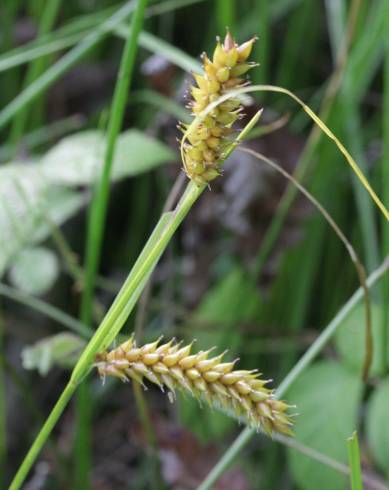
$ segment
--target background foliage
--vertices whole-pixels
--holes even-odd
[[[158,219],[180,170],[176,122],[188,118],[184,109],[189,70],[198,68],[198,54],[212,51],[216,32],[223,35],[227,24],[240,42],[255,34],[259,36],[253,58],[262,65],[251,74],[253,82],[283,85],[313,106],[351,152],[384,202],[389,206],[389,70],[387,38],[389,10],[387,1],[305,0],[168,0],[150,3],[139,39],[135,69],[125,108],[123,130],[117,140],[103,250],[89,322],[77,317],[85,283],[84,255],[89,207],[104,160],[108,114],[128,26],[128,16],[136,2],[80,0],[27,2],[4,0],[1,7],[0,150],[0,344],[1,348],[0,411],[0,484],[6,486],[67,379],[67,370],[112,301]],[[283,180],[246,154],[235,152],[225,166],[225,174],[201,197],[170,244],[136,310],[125,325],[124,334],[136,330],[143,341],[160,336],[197,340],[197,347],[227,349],[248,369],[257,367],[278,384],[359,285],[346,251],[322,217],[301,197],[295,199]],[[389,432],[386,415],[389,404],[389,285],[387,276],[372,292],[375,354],[370,381],[364,386],[360,376],[363,353],[363,308],[359,305],[341,324],[333,341],[284,396],[298,406],[294,448],[258,436],[253,438],[235,467],[225,472],[215,488],[292,488],[343,489],[348,485],[341,463],[347,463],[347,438],[358,429],[365,488],[388,488]],[[83,395],[69,408],[30,476],[27,488],[197,488],[240,430],[235,421],[184,398],[172,406],[164,395],[151,388],[145,395],[150,425],[137,392],[114,381],[103,385],[94,377]],[[389,229],[333,144],[313,131],[307,117],[284,97],[260,93],[246,110],[248,116],[264,106],[262,135],[251,139],[249,145],[298,175],[330,213],[354,245],[371,274],[389,252]]]

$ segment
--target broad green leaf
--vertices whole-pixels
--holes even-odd
[[[19,251],[25,247],[43,240],[49,236],[51,231],[50,221],[59,226],[79,210],[82,205],[87,202],[88,194],[69,189],[69,187],[93,184],[100,172],[104,153],[104,134],[98,131],[86,131],[64,138],[39,160],[26,162],[13,162],[0,168],[0,229],[2,238],[0,248],[0,276]],[[136,130],[131,130],[121,134],[118,138],[112,172],[112,179],[116,180],[146,172],[174,158],[174,153],[164,144]]]
[[[287,399],[297,405],[297,416],[294,430],[296,439],[311,448],[333,458],[338,461],[347,463],[347,451],[346,440],[356,428],[358,408],[362,391],[362,383],[360,378],[340,364],[330,361],[322,361],[308,368],[300,377],[287,393]],[[290,448],[288,454],[290,468],[295,481],[300,490],[314,490],[346,489],[347,478],[333,469],[318,462]]]
[[[38,166],[31,162],[29,163],[6,165],[0,168],[0,231],[1,235],[0,250],[0,275],[23,248],[42,241],[50,235],[51,229],[50,222],[58,226],[64,222],[86,203],[86,194],[67,189],[50,186],[41,173]]]
[[[72,333],[64,332],[43,339],[30,346],[24,348],[21,354],[24,368],[30,370],[37,369],[42,376],[46,375],[53,366],[57,366],[65,368],[69,368],[73,367],[77,360],[81,351],[87,342],[80,337]]]
[[[57,257],[53,251],[45,247],[24,248],[13,260],[9,273],[9,277],[14,286],[30,294],[37,295],[46,293],[53,285],[59,273],[59,265]]]
[[[345,364],[358,373],[361,373],[365,354],[365,314],[364,305],[360,304],[355,308],[345,320],[343,325],[337,331],[335,335],[335,345]],[[382,374],[382,350],[382,320],[383,322],[382,307],[377,303],[372,303],[372,328],[374,345],[373,358],[370,374],[374,376]],[[387,354],[389,357],[389,336],[387,339]],[[389,325],[387,325],[386,329],[389,329]]]
[[[88,185],[94,182],[101,172],[105,149],[105,138],[103,132],[92,130],[68,136],[50,150],[42,160],[41,165],[42,171],[47,179],[51,182],[60,185],[72,186],[79,185]],[[136,130],[130,130],[123,133],[118,137],[112,171],[112,180],[117,180],[130,176],[134,176],[148,171],[175,158],[174,153],[164,144]]]
[[[389,404],[389,380],[387,377],[373,393],[369,401],[367,411],[367,437],[369,446],[376,462],[386,474],[389,483],[389,426],[388,422]]]
[[[220,352],[228,348],[229,352],[226,357],[233,359],[235,350],[237,350],[241,342],[241,334],[238,325],[243,322],[247,322],[254,319],[260,299],[257,288],[246,272],[239,266],[235,266],[216,286],[210,289],[193,315],[193,320],[201,326],[196,328],[189,324],[188,329],[191,339],[196,338],[196,348],[204,350],[214,346]],[[226,432],[234,427],[237,422],[222,413],[199,407],[197,402],[185,397],[180,404],[180,413],[183,423],[204,442],[225,436]]]

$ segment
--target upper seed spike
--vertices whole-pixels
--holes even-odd
[[[228,137],[231,133],[230,128],[241,117],[239,113],[240,101],[236,98],[231,98],[212,110],[201,123],[191,130],[190,126],[184,130],[183,145],[183,164],[185,172],[199,186],[207,184],[221,174],[220,167],[223,160],[225,147],[229,144]],[[191,104],[192,113],[198,117],[211,103],[218,100],[220,96],[244,85],[245,81],[239,77],[252,68],[254,64],[246,62],[251,52],[255,37],[239,46],[228,29],[222,44],[219,37],[211,61],[205,53],[201,55],[205,74],[201,75],[192,73],[197,85],[191,88],[193,100]],[[214,151],[214,157],[211,159],[200,153],[193,156],[190,150],[202,142]]]

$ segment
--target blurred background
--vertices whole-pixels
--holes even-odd
[[[88,206],[102,161],[102,146],[124,41],[128,37],[129,16],[114,14],[126,3],[112,0],[3,0],[0,9],[0,360],[0,487],[5,488],[64,386],[73,365],[90,333],[80,319]],[[389,205],[389,3],[384,0],[169,0],[149,1],[138,48],[135,69],[115,156],[107,220],[90,325],[94,329],[101,321],[156,223],[177,178],[182,175],[176,122],[188,120],[187,91],[204,50],[211,56],[217,35],[224,36],[227,25],[239,43],[258,35],[252,59],[261,65],[249,73],[252,83],[280,85],[294,92],[317,112],[351,152],[379,196]],[[319,213],[278,174],[250,155],[235,152],[226,163],[224,173],[200,198],[169,245],[137,307],[122,332],[129,335],[136,328],[143,342],[162,336],[196,342],[197,349],[215,346],[247,369],[257,368],[277,386],[359,285],[354,267],[343,245]],[[151,424],[147,429],[139,411],[139,397],[130,386],[109,379],[104,385],[94,373],[90,378],[87,397],[78,397],[67,409],[29,477],[24,489],[196,489],[242,429],[236,421],[182,396],[174,405],[154,386],[144,393]],[[345,318],[331,343],[288,391],[285,399],[297,405],[296,439],[309,455],[259,435],[253,438],[214,487],[218,489],[348,489],[348,477],[313,455],[312,450],[347,464],[346,438],[358,429],[366,489],[389,489],[389,427],[386,420],[389,403],[388,278],[372,290],[375,351],[370,381],[364,387],[360,374],[364,351],[364,311],[361,305]],[[333,143],[314,128],[306,114],[286,95],[259,92],[251,95],[244,112],[250,117],[263,106],[263,116],[246,145],[272,159],[299,178],[331,214],[356,249],[369,274],[381,264],[389,250],[389,227]]]

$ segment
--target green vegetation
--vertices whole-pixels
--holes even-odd
[[[140,488],[233,488],[284,489],[389,489],[389,430],[386,417],[389,404],[389,190],[389,5],[385,0],[323,2],[279,0],[148,0],[81,2],[4,0],[1,7],[0,98],[0,488],[21,489],[26,480],[47,489]],[[229,36],[204,72],[198,55],[205,51],[212,60],[216,33],[224,38],[227,25],[239,45],[258,35],[252,51],[242,55]],[[192,94],[182,95],[197,82],[196,105],[186,108]],[[172,394],[180,387],[192,396]],[[244,84],[248,68],[252,84]],[[227,362],[239,358],[239,368]],[[294,434],[286,434],[291,419]],[[263,388],[261,379],[274,379]]]

